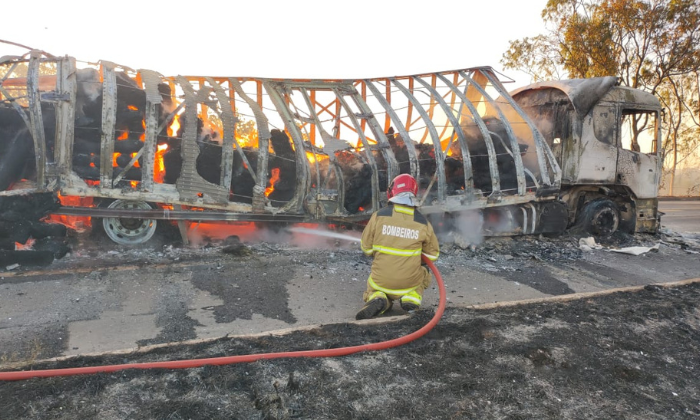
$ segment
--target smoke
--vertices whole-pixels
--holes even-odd
[[[462,212],[435,216],[430,220],[441,244],[454,244],[461,248],[467,248],[479,245],[483,242],[484,238],[483,232],[484,222],[484,218],[481,210],[471,210]]]
[[[523,222],[520,209],[516,207],[507,206],[505,207],[494,207],[481,210],[473,210],[456,213],[447,214],[443,216],[434,216],[431,221],[439,240],[442,244],[453,244],[463,249],[474,247],[483,243],[485,237],[512,234],[522,227]]]
[[[75,118],[79,120],[86,117],[85,112],[85,107],[95,103],[102,93],[102,84],[99,72],[95,69],[87,68],[85,69],[79,69],[76,71],[77,91],[75,107]]]
[[[456,237],[461,239],[465,244],[472,245],[480,245],[483,241],[483,227],[484,221],[482,212],[478,210],[471,210],[469,211],[461,212],[454,221],[455,226],[454,233]]]

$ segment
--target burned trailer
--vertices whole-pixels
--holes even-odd
[[[160,220],[176,222],[184,234],[188,222],[325,223],[341,224],[363,223],[376,210],[385,205],[387,184],[399,173],[410,173],[418,180],[420,208],[446,230],[459,227],[465,214],[477,214],[473,227],[486,235],[504,235],[561,232],[574,222],[577,207],[596,200],[584,193],[584,204],[570,197],[574,189],[561,190],[562,161],[554,143],[537,129],[547,119],[512,99],[492,68],[484,67],[416,75],[350,80],[298,80],[241,77],[166,77],[152,70],[135,70],[109,62],[81,63],[70,57],[54,58],[36,50],[25,56],[4,58],[0,71],[0,195],[56,192],[64,204],[53,214],[68,216],[88,216],[100,219],[108,236],[117,243],[134,244],[148,241]],[[13,169],[2,173],[5,164]]]
[[[562,170],[560,200],[568,206],[569,226],[594,234],[609,234],[619,229],[626,232],[656,232],[659,226],[658,191],[663,162],[660,117],[662,110],[659,100],[649,93],[620,85],[616,77],[597,78],[542,82],[521,88],[511,93],[514,99],[536,125],[552,150]]]

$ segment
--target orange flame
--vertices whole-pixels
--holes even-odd
[[[50,214],[42,220],[49,223],[59,223],[79,232],[82,232],[91,226],[91,217],[87,216],[71,216]],[[67,206],[94,207],[93,197],[63,196],[58,194],[58,197],[62,205]]]
[[[167,129],[167,132],[168,136],[172,137],[176,135],[180,127],[180,120],[179,122],[180,117],[179,115],[175,115],[170,125]]]
[[[15,250],[18,251],[23,251],[32,250],[33,246],[36,241],[36,240],[30,237],[26,242],[25,244],[22,244],[18,242],[15,242]]]
[[[206,239],[217,240],[222,240],[233,235],[238,236],[243,242],[255,236],[258,227],[252,222],[214,223],[202,223],[188,222],[187,235],[193,243],[203,243]]]
[[[163,183],[165,174],[164,155],[167,152],[168,146],[167,144],[162,144],[157,146],[154,169],[154,181],[157,183]]]
[[[319,154],[314,155],[314,153],[308,151],[306,152],[307,160],[311,163],[313,163],[317,161],[321,162],[328,159],[329,158],[327,155]]]
[[[138,108],[137,107],[132,105],[128,105],[128,109],[134,111],[138,111]]]
[[[265,196],[269,196],[274,190],[274,186],[275,184],[279,179],[279,175],[280,171],[279,168],[273,168],[271,171],[270,186],[266,188],[265,192]]]
[[[143,131],[140,136],[139,139],[140,140],[143,142],[145,142],[146,131],[146,127],[145,120],[142,120],[142,125]]]
[[[240,147],[250,147],[255,148],[259,147],[259,139],[257,131],[254,130],[253,132],[249,133],[244,136],[242,136],[237,133],[236,136],[236,141]],[[269,145],[269,150],[272,150],[270,143]]]
[[[202,223],[194,222],[187,222],[187,235],[192,242],[196,244],[201,244],[210,240],[223,240],[230,236],[237,235],[242,242],[255,241],[259,241],[260,226],[253,222]],[[308,223],[299,223],[294,226],[304,227],[308,229],[318,229],[320,224]],[[333,228],[332,224],[327,226]]]

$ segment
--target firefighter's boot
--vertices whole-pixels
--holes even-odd
[[[370,319],[384,312],[388,309],[388,300],[384,297],[379,296],[373,298],[368,301],[362,309],[358,312],[356,316],[356,320]]]

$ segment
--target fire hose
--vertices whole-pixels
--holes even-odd
[[[439,291],[439,303],[433,318],[425,325],[417,331],[401,337],[381,342],[347,347],[328,349],[239,355],[197,359],[106,365],[85,367],[22,371],[0,372],[0,381],[22,380],[38,377],[68,376],[84,374],[106,373],[129,369],[171,369],[194,368],[210,365],[224,365],[282,358],[296,358],[335,357],[344,356],[366,351],[375,351],[388,349],[406,344],[421,337],[430,331],[439,321],[445,309],[446,295],[444,284],[440,273],[432,262],[423,256],[423,260],[435,275]]]

